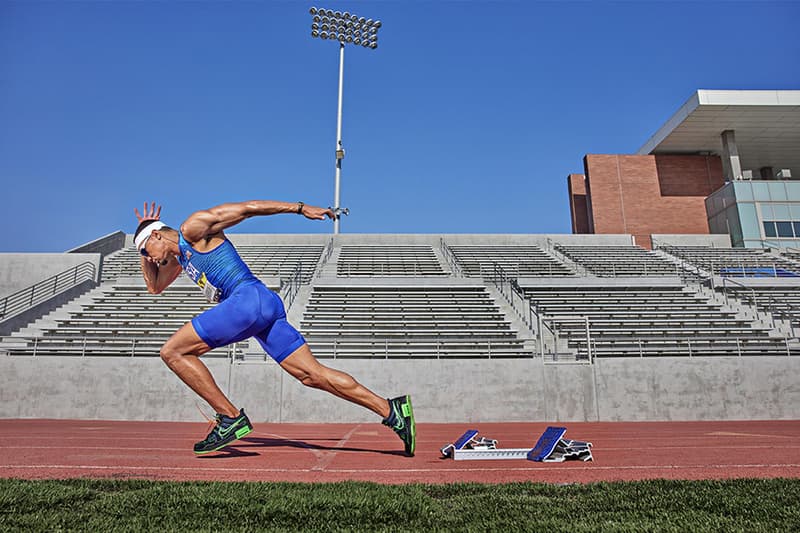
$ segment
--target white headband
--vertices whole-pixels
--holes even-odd
[[[160,221],[156,220],[144,227],[134,239],[134,243],[137,249],[137,250],[141,250],[147,240],[150,236],[152,231],[160,229],[166,226],[166,224]]]

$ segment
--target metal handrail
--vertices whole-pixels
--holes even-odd
[[[365,358],[371,358],[378,356],[385,358],[402,358],[415,359],[414,355],[408,355],[409,350],[414,348],[414,343],[403,340],[397,343],[385,338],[379,338],[364,336],[359,337],[337,338],[313,340],[309,341],[318,358],[360,358],[356,355],[347,353],[347,347],[351,348],[355,347],[372,348],[371,355]],[[485,337],[465,337],[459,340],[436,338],[418,338],[420,344],[435,344],[435,349],[426,353],[434,354],[437,359],[443,357],[448,358],[447,351],[448,345],[456,343],[466,343],[477,348],[484,348],[485,358],[489,359],[505,353],[500,349],[510,346],[525,346],[526,341],[513,338],[509,339]],[[523,348],[520,357],[531,358],[536,356],[536,351],[528,351]],[[329,356],[326,351],[321,347],[326,345],[332,347],[332,352]],[[407,357],[400,357],[405,353]],[[345,344],[346,348],[340,346]]]
[[[585,315],[552,315],[541,317],[541,322],[555,335],[555,345],[554,347],[557,351],[558,347],[559,329],[555,323],[563,323],[567,322],[580,323],[584,325],[586,347],[587,353],[587,360],[588,364],[593,364],[593,355],[592,350],[593,340],[591,335],[590,318]],[[548,321],[554,327],[547,326]],[[544,351],[541,356],[544,357]]]
[[[526,298],[524,292],[518,283],[516,279],[507,274],[502,266],[494,261],[492,270],[481,269],[481,274],[484,279],[492,282],[501,294],[509,303],[530,330],[535,333],[534,326],[533,315],[536,314],[534,309],[531,305],[530,300]],[[514,296],[516,295],[520,302],[528,302],[527,310],[523,304],[523,311],[518,310]],[[505,286],[507,282],[509,288],[507,293]],[[526,310],[528,311],[528,316],[524,316]],[[488,271],[492,275],[487,275]]]
[[[302,273],[303,275],[302,263],[299,263],[295,269],[291,277],[288,282],[288,287],[283,298],[286,311],[290,309],[298,293],[302,282]]]
[[[42,341],[55,342],[60,342],[81,357],[97,355],[105,355],[113,353],[121,357],[151,357],[159,355],[161,347],[167,339],[142,339],[135,337],[102,337],[85,335],[81,336],[52,335],[36,336],[32,335],[20,336],[14,336],[5,338],[11,342],[25,343],[26,347],[0,346],[0,352],[11,353],[18,351],[30,351],[29,356],[51,355],[60,356],[59,352],[68,348],[64,346],[59,349],[53,349],[47,346],[41,348]],[[247,340],[214,349],[204,356],[221,356],[223,351],[227,350],[230,355],[245,351],[248,342]],[[89,340],[100,341],[101,346],[89,344]]]
[[[91,262],[84,262],[10,295],[0,299],[0,322],[26,311],[64,291],[70,289],[87,280],[94,280],[96,275],[96,266]]]
[[[778,301],[769,294],[757,294],[754,289],[729,278],[723,278],[723,294],[728,304],[727,289],[726,283],[730,283],[736,285],[750,291],[753,306],[758,312],[759,308],[759,302],[762,310],[770,314],[773,328],[775,326],[775,320],[776,316],[781,319],[787,318],[796,320],[800,319],[800,308],[794,306],[788,302],[777,303]],[[737,289],[731,289],[733,293]],[[766,306],[762,303],[766,301]]]
[[[322,258],[318,266],[318,269],[316,273],[317,278],[321,277],[325,266],[328,262],[333,253],[334,249],[334,239],[330,238],[322,254]]]
[[[444,239],[440,237],[440,249],[452,272],[454,276],[460,277],[464,276],[462,267],[458,259],[455,255],[451,249],[446,243]]]

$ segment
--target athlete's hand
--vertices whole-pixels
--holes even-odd
[[[331,209],[312,206],[308,205],[304,205],[302,209],[302,213],[305,217],[309,219],[320,220],[324,220],[326,216],[330,219],[333,220],[335,217],[334,213]]]
[[[144,202],[143,210],[143,214],[140,214],[137,208],[134,208],[134,211],[137,218],[138,224],[146,220],[160,220],[161,205],[156,206],[155,202],[152,202],[149,208],[147,202]]]

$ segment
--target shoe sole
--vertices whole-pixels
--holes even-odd
[[[196,455],[200,455],[214,452],[226,447],[231,443],[251,433],[253,428],[248,426],[244,426],[246,427],[241,428],[234,432],[234,433],[230,439],[222,442],[216,447],[212,449],[200,451],[195,450],[194,452]]]
[[[405,399],[405,403],[408,407],[408,416],[405,412],[401,413],[406,419],[406,417],[410,418],[411,438],[411,447],[410,451],[406,450],[406,453],[410,456],[414,456],[415,452],[416,438],[416,429],[415,422],[411,400],[410,395],[406,395]],[[401,406],[401,410],[404,408]]]

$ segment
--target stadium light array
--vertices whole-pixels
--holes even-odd
[[[325,40],[338,41],[340,45],[351,44],[372,49],[376,49],[378,45],[378,31],[383,24],[378,20],[366,19],[355,14],[313,7],[309,9],[312,16],[311,37]]]
[[[382,25],[381,21],[364,18],[352,13],[314,7],[310,7],[309,13],[312,17],[311,32],[312,38],[339,42],[339,74],[336,155],[335,194],[333,210],[335,214],[334,223],[334,233],[339,234],[341,214],[348,214],[348,209],[340,207],[340,186],[342,161],[345,153],[341,138],[342,124],[342,114],[344,55],[345,43],[375,50],[378,46],[378,31]]]

